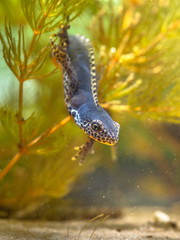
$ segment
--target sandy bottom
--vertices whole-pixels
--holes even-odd
[[[169,211],[168,209],[162,210],[169,214],[170,218],[173,222],[173,226],[170,222],[166,224],[152,224],[149,222],[153,222],[153,213],[160,208],[132,208],[130,209],[124,209],[124,214],[121,218],[115,219],[107,219],[101,220],[104,218],[97,219],[92,222],[88,222],[88,220],[78,221],[75,220],[71,221],[54,222],[42,221],[28,221],[10,220],[0,219],[0,240],[17,240],[15,239],[24,240],[83,240],[133,240],[180,240],[180,220],[179,216],[178,211]]]

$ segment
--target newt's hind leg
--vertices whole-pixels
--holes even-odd
[[[72,157],[72,160],[78,160],[76,159],[80,158],[79,165],[82,165],[84,162],[88,154],[88,153],[92,151],[92,147],[94,143],[94,140],[92,138],[88,137],[87,141],[82,145],[78,147],[75,147],[75,150],[79,151]]]
[[[51,57],[54,58],[57,63],[61,63],[64,68],[64,64],[69,60],[67,54],[67,48],[69,44],[69,42],[67,32],[68,27],[67,27],[63,25],[62,26],[59,32],[59,33],[51,35],[50,38],[51,47],[52,47]],[[56,45],[52,38],[53,36],[61,38],[60,39],[60,41],[58,45]]]
[[[75,71],[71,62],[71,60],[68,55],[67,50],[69,44],[68,33],[67,35],[67,30],[69,27],[69,25],[63,25],[60,30],[59,33],[55,34],[54,35],[54,36],[58,36],[60,39],[60,41],[58,45],[56,45],[51,35],[50,39],[52,49],[51,56],[53,61],[55,65],[59,67],[62,66],[63,70],[64,84],[65,88],[67,89],[65,99],[67,99],[66,104],[67,104],[76,91],[78,83],[77,75]]]
[[[70,27],[70,25],[69,24],[65,25],[61,25],[61,27],[58,33],[53,35],[56,37],[59,37],[60,39],[59,47],[62,52],[66,52],[67,50],[68,45],[69,47],[69,41],[67,31]]]

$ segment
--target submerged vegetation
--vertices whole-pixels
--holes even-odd
[[[135,117],[144,123],[148,129],[156,134],[154,122],[180,123],[180,57],[179,53],[180,29],[180,7],[177,0],[151,0],[105,1],[70,0],[66,1],[46,0],[48,1],[36,0],[31,1],[21,0],[21,13],[18,17],[19,26],[13,24],[13,19],[9,20],[6,16],[3,29],[0,34],[0,38],[4,61],[6,66],[2,64],[1,89],[9,80],[8,96],[1,92],[2,97],[0,109],[0,179],[1,183],[0,198],[0,205],[2,209],[13,213],[25,208],[30,212],[41,204],[46,202],[51,198],[61,198],[69,192],[72,185],[83,173],[93,169],[102,158],[98,152],[90,156],[85,165],[79,167],[78,163],[71,161],[74,147],[84,141],[85,137],[80,131],[70,120],[64,107],[63,98],[62,80],[58,69],[51,63],[50,54],[49,35],[57,31],[70,15],[71,32],[76,33],[82,28],[86,29],[83,34],[89,36],[95,49],[97,70],[99,83],[99,98],[101,105],[113,114],[114,119],[120,123],[122,127],[127,128],[131,125],[131,117]],[[136,149],[126,143],[127,147],[120,141],[119,146],[139,157],[151,156],[156,159],[150,151],[146,152],[141,146],[145,146],[148,140],[138,138]],[[180,168],[179,164],[173,165],[167,160],[166,155],[158,155],[162,161],[158,163],[161,170],[173,171]],[[180,182],[179,171],[175,171],[174,185]],[[170,152],[176,145],[172,141],[167,144]],[[76,24],[80,18],[87,20],[80,23]],[[124,137],[128,142],[128,137],[124,132]],[[179,151],[176,147],[176,153],[180,155]],[[156,146],[153,151],[157,152]]]

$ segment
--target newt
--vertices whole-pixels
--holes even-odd
[[[88,153],[92,148],[94,140],[107,145],[114,145],[118,140],[120,127],[119,123],[113,121],[109,114],[100,106],[97,95],[97,82],[95,60],[92,44],[91,44],[90,40],[83,36],[79,35],[68,35],[67,31],[70,25],[62,25],[60,31],[52,36],[60,37],[60,41],[57,46],[50,36],[51,47],[52,46],[51,56],[53,63],[61,69],[62,66],[63,74],[64,98],[65,106],[79,128],[83,130],[88,137],[87,142],[81,146],[75,148],[78,152],[71,160],[75,160],[80,156],[80,164],[82,164]]]

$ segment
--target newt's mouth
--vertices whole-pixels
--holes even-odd
[[[110,146],[114,145],[118,142],[118,138],[116,139],[108,139],[104,140],[104,138],[102,139],[98,139],[91,136],[88,137],[90,137],[98,142],[99,142],[106,145],[110,145]]]
[[[106,142],[100,141],[100,143],[111,146],[116,144],[118,142],[118,138],[117,140],[109,140],[109,142]]]
[[[111,146],[117,143],[119,138],[119,131],[120,127],[118,123],[115,122],[116,126],[116,127],[115,131],[111,132],[113,131],[106,133],[108,132],[92,133],[90,131],[89,137],[90,137],[97,141],[98,142],[99,142],[106,145],[111,145]]]

